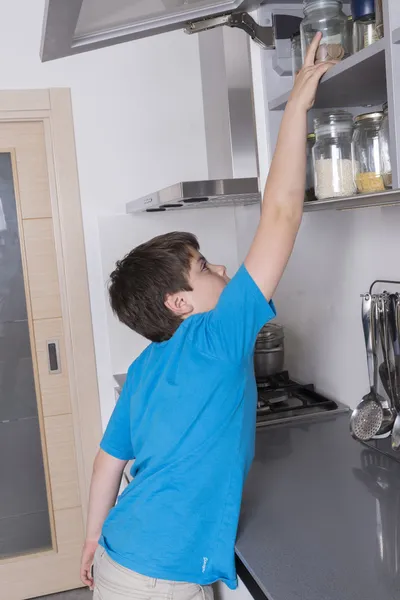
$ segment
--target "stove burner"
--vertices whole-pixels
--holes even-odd
[[[313,385],[303,385],[291,380],[287,371],[265,378],[257,380],[258,395],[257,410],[257,426],[261,426],[278,422],[285,421],[331,411],[346,410],[344,406],[342,410],[337,403],[322,396],[316,393]]]

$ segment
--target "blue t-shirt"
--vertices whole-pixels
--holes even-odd
[[[149,577],[207,585],[221,579],[233,590],[236,586],[234,551],[243,485],[254,455],[257,394],[253,364],[253,352],[257,334],[263,325],[275,316],[273,304],[268,303],[243,265],[223,291],[216,307],[210,312],[194,315],[184,320],[172,338],[166,342],[150,344],[129,369],[127,379],[102,441],[101,448],[110,455],[123,460],[136,459],[132,468],[133,480],[124,491],[105,521],[100,542],[113,560],[125,567]]]

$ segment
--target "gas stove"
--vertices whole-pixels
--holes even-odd
[[[274,424],[319,417],[323,415],[349,411],[347,407],[336,401],[331,400],[315,392],[313,384],[304,385],[291,380],[287,371],[261,379],[257,379],[258,396],[257,411],[257,427],[261,427]]]

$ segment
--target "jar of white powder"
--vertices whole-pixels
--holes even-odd
[[[316,140],[313,150],[313,158],[315,181],[315,195],[318,200],[336,197],[344,197],[356,194],[357,190],[353,171],[352,150],[353,116],[348,112],[339,110],[328,113],[324,113],[314,120],[314,125]]]

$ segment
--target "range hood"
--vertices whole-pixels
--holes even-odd
[[[129,202],[126,207],[127,213],[146,212],[153,212],[211,207],[243,205],[259,203],[261,199],[259,189],[255,126],[252,93],[249,38],[237,29],[224,28],[205,31],[199,34],[199,43],[207,155],[208,180],[178,182],[170,186]]]

